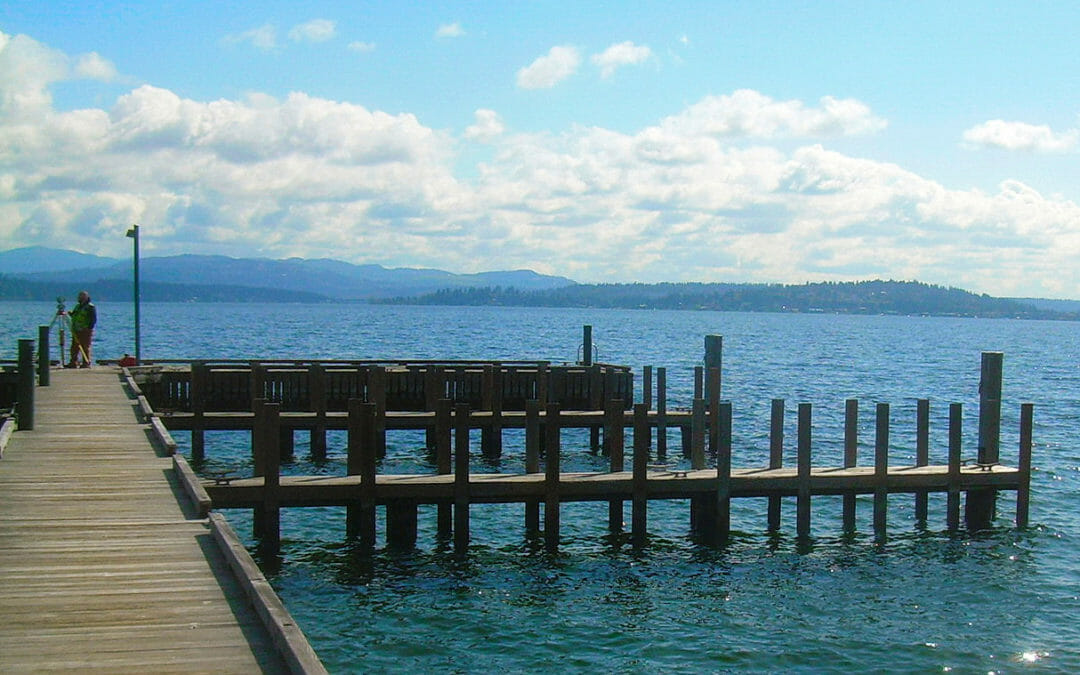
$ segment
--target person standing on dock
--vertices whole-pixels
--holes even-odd
[[[64,367],[71,368],[82,367],[89,368],[91,364],[91,347],[93,331],[97,321],[96,307],[91,301],[89,294],[86,290],[78,292],[78,305],[69,312],[73,336],[69,363]],[[78,360],[81,354],[82,360],[81,367]]]

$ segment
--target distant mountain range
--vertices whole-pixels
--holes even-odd
[[[502,286],[534,291],[575,284],[571,279],[543,275],[527,270],[458,274],[433,269],[389,268],[374,264],[356,265],[329,259],[310,260],[295,258],[282,260],[235,258],[223,256],[180,255],[140,258],[140,296],[147,301],[274,301],[284,302],[359,301],[424,294],[447,288]],[[99,257],[71,251],[30,246],[0,253],[0,299],[51,299],[58,295],[73,295],[80,288],[91,289],[94,297],[103,300],[130,300],[132,296],[132,261]]]
[[[913,314],[1079,320],[1080,301],[1022,298],[1001,298],[913,281],[874,281],[795,284],[677,283],[643,284],[579,284],[567,278],[543,275],[527,270],[458,274],[433,269],[389,268],[374,264],[356,265],[329,259],[241,259],[223,256],[181,255],[140,259],[140,295],[146,301],[197,302],[376,302],[380,303],[694,309],[741,311]],[[89,289],[96,301],[130,301],[133,295],[132,262],[43,247],[29,247],[0,252],[0,300],[52,300],[59,296],[72,298],[79,289]]]

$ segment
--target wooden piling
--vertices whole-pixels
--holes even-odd
[[[544,508],[544,541],[547,550],[554,551],[558,548],[560,533],[560,499],[559,495],[561,446],[560,407],[558,403],[549,403],[546,408],[545,435],[546,454],[545,459]]]
[[[267,549],[276,554],[280,548],[280,470],[282,454],[280,444],[275,445],[274,441],[280,439],[282,430],[280,422],[280,404],[267,402],[263,406],[263,422],[265,426],[264,436],[265,442],[263,508],[264,525],[261,544]]]
[[[721,396],[721,377],[723,337],[715,334],[705,335],[704,342],[705,346],[704,363],[704,396],[708,413],[707,422],[707,445],[709,452],[715,454],[719,449],[720,426],[719,411]],[[699,467],[694,468],[704,468],[704,463]]]
[[[531,474],[540,473],[540,451],[542,427],[540,423],[540,401],[536,399],[528,399],[525,405],[526,422],[525,435],[525,472]],[[540,515],[539,500],[534,498],[525,499],[525,527],[527,536],[531,537],[536,535],[540,530],[539,519]]]
[[[489,411],[493,410],[495,395],[494,379],[495,377],[495,367],[491,364],[484,364],[481,370],[481,383],[480,410],[485,411]],[[490,456],[488,433],[486,428],[482,429],[481,438],[481,454],[486,457]]]
[[[885,537],[887,529],[887,515],[888,493],[887,485],[888,475],[888,458],[890,425],[889,421],[890,407],[888,403],[878,403],[876,409],[875,460],[874,471],[874,501],[873,524],[875,535],[879,539]]]
[[[929,399],[918,399],[917,403],[916,428],[916,457],[915,466],[924,467],[929,465],[930,403]],[[921,491],[916,493],[915,498],[914,516],[917,523],[924,526],[927,520],[928,502],[928,491]]]
[[[252,410],[254,414],[251,435],[251,441],[253,465],[253,477],[265,477],[268,458],[268,448],[273,439],[264,438],[267,428],[263,417],[264,407],[267,402],[266,398],[258,398],[251,402]]]
[[[424,369],[423,388],[425,403],[425,410],[435,411],[439,400],[446,398],[445,385],[441,368],[430,364]],[[425,429],[425,447],[432,453],[436,452],[438,429],[433,424]]]
[[[264,400],[270,401],[274,398],[268,395],[266,388],[266,371],[264,366],[258,361],[253,361],[249,363],[249,368],[251,409],[253,410],[257,400]]]
[[[713,530],[713,538],[716,543],[725,543],[730,535],[731,464],[732,440],[732,404],[728,402],[722,402],[719,409],[720,429],[719,445],[717,455],[717,488],[715,498],[715,512]]]
[[[708,416],[707,420],[708,438],[708,449],[710,453],[716,453],[718,448],[720,428],[719,415],[720,398],[721,376],[719,368],[709,368],[707,372],[707,406]]]
[[[657,411],[656,422],[656,452],[659,462],[667,459],[667,443],[668,437],[667,430],[667,398],[666,367],[658,367],[656,373],[656,407]]]
[[[843,464],[844,468],[852,468],[857,465],[858,445],[858,411],[859,405],[857,399],[847,399],[845,403],[844,446],[844,453]],[[846,493],[843,497],[843,531],[852,533],[856,528],[856,494]]]
[[[50,386],[50,378],[51,374],[49,353],[50,347],[49,333],[51,328],[47,325],[40,325],[38,333],[38,385],[43,387]]]
[[[257,399],[251,402],[254,417],[252,421],[251,438],[252,460],[252,474],[254,478],[261,478],[265,480],[268,452],[266,434],[266,426],[264,420],[264,409],[265,399]],[[252,532],[255,537],[261,537],[264,530],[264,520],[262,503],[254,508],[253,513]]]
[[[693,401],[692,418],[692,422],[691,465],[694,470],[699,470],[705,468],[705,438],[706,416],[706,404],[705,400],[698,398]]]
[[[30,339],[18,339],[18,376],[16,410],[19,430],[34,430],[34,404],[35,374],[33,364],[33,357],[34,341]]]
[[[376,405],[357,399],[349,399],[348,426],[347,474],[360,476],[359,499],[347,506],[346,523],[347,537],[357,538],[364,547],[373,548],[375,544],[376,522],[376,475],[377,449],[375,416],[376,418]]]
[[[705,336],[705,350],[704,365],[707,370],[714,368],[718,370],[722,368],[722,358],[723,336],[714,334]],[[719,397],[719,383],[717,383],[717,388],[716,392],[710,391],[705,394],[714,394]]]
[[[192,361],[191,366],[189,388],[189,397],[192,413],[192,425],[190,442],[191,448],[191,457],[194,462],[202,462],[205,457],[205,413],[207,405],[209,378],[207,366],[204,361]]]
[[[254,456],[255,475],[263,477],[262,503],[255,511],[253,522],[256,533],[260,540],[260,546],[269,554],[276,555],[280,547],[280,450],[278,443],[280,436],[280,404],[267,402],[263,399],[257,399],[254,403],[255,409]]]
[[[612,473],[625,471],[624,432],[624,413],[623,409],[624,403],[621,399],[614,399],[607,402],[605,410],[605,427],[604,434],[610,465],[609,469]],[[609,530],[613,532],[623,531],[623,520],[624,502],[620,499],[609,500]]]
[[[327,455],[326,434],[327,392],[327,373],[325,367],[319,363],[309,364],[307,375],[310,406],[316,417],[315,423],[310,432],[310,456],[316,460],[325,460]]]
[[[1032,456],[1033,412],[1033,404],[1024,402],[1021,406],[1019,452],[1018,468],[1021,475],[1021,482],[1017,489],[1016,524],[1017,528],[1027,528],[1029,521],[1030,486]]]
[[[470,540],[469,485],[469,439],[470,431],[469,418],[470,412],[468,403],[458,403],[454,409],[455,432],[454,455],[454,548],[456,552],[461,553],[466,551]]]
[[[604,380],[601,367],[596,364],[592,364],[588,369],[587,377],[588,379],[588,408],[595,410],[602,409],[603,405],[603,386]],[[590,440],[590,449],[594,452],[600,451],[600,428],[597,426],[590,426],[589,430]]]
[[[500,367],[488,364],[484,366],[482,376],[482,401],[483,409],[491,412],[491,422],[481,429],[481,451],[484,457],[491,459],[500,457],[502,453],[502,372]]]
[[[980,387],[980,393],[978,464],[986,466],[999,463],[999,453],[1003,356],[1001,352],[983,352],[982,357]],[[965,512],[965,519],[969,530],[988,529],[995,516],[997,491],[991,488],[968,491]]]
[[[782,399],[773,399],[771,403],[769,469],[781,469],[783,462],[784,422],[785,401]],[[774,532],[780,529],[781,515],[781,497],[777,495],[768,497],[768,530]]]
[[[633,427],[634,441],[633,445],[632,490],[632,537],[634,546],[640,547],[645,545],[647,533],[647,474],[649,459],[649,429],[647,419],[648,410],[641,403],[633,407]]]
[[[377,458],[382,459],[386,452],[386,415],[387,409],[386,392],[386,369],[382,366],[373,366],[369,369],[368,378],[368,402],[375,405],[375,414],[373,431]]]
[[[441,475],[452,474],[452,400],[444,398],[435,401],[435,442],[436,472]],[[453,508],[451,503],[441,502],[437,506],[437,532],[440,539],[448,539],[452,531]]]
[[[493,457],[501,457],[503,448],[503,395],[504,391],[502,367],[494,367],[492,374],[492,385],[493,395],[491,408],[492,414],[492,420],[490,425],[491,433],[490,452]]]
[[[948,530],[954,532],[959,529],[960,515],[960,480],[962,441],[962,427],[963,421],[962,404],[953,402],[950,406],[949,418],[948,473],[948,480],[946,516]]]
[[[798,404],[797,448],[797,537],[806,538],[810,536],[811,524],[811,502],[810,485],[812,434],[812,406],[808,403]]]
[[[537,369],[536,394],[536,399],[542,407],[548,403],[549,390],[550,370],[547,364],[540,364]]]
[[[653,383],[653,369],[651,365],[644,365],[642,372],[642,398],[641,402],[651,409],[653,401],[652,399]]]
[[[361,481],[360,485],[361,541],[368,547],[373,548],[375,544],[376,529],[377,479],[377,461],[381,449],[384,450],[384,434],[380,433],[377,420],[377,405],[366,403],[361,406],[362,431],[361,436],[363,442],[360,455],[360,471]]]
[[[589,366],[593,364],[593,327],[590,325],[584,325],[583,330],[582,357],[580,362],[582,365]]]
[[[290,427],[279,425],[279,451],[281,459],[287,459],[291,460],[294,456],[295,452],[295,443],[294,430]]]
[[[415,547],[418,530],[418,507],[415,501],[401,499],[386,505],[386,537],[388,546],[395,548],[408,550]]]
[[[430,365],[425,368],[424,375],[425,408],[433,410],[439,401],[447,397],[445,378],[445,373],[440,366]]]

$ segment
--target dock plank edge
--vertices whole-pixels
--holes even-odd
[[[182,454],[172,454],[174,468],[185,492],[196,507],[198,518],[207,518],[212,508],[211,499],[200,479]]]
[[[267,629],[276,645],[292,672],[316,675],[329,673],[326,669],[301,630],[224,517],[218,513],[209,513],[208,519],[214,539]]]
[[[3,458],[4,451],[15,428],[15,421],[13,417],[9,416],[5,416],[2,423],[0,426],[0,459]]]

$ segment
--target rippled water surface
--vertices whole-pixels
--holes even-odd
[[[861,500],[857,533],[841,532],[839,498],[815,498],[811,542],[794,541],[794,502],[784,504],[784,524],[777,535],[765,532],[765,500],[735,500],[732,542],[721,550],[697,545],[689,534],[685,502],[651,502],[648,547],[636,551],[625,536],[606,531],[607,504],[566,504],[562,511],[563,542],[555,556],[525,537],[521,505],[476,505],[472,510],[472,547],[461,557],[435,536],[433,510],[422,507],[416,550],[363,552],[346,542],[342,508],[284,510],[282,557],[260,562],[331,672],[862,672],[867,671],[1080,672],[1080,560],[1075,523],[1080,503],[1080,324],[937,318],[544,309],[143,304],[142,351],[146,358],[255,358],[576,359],[583,323],[592,325],[601,361],[667,367],[671,406],[688,407],[706,333],[724,335],[723,392],[734,405],[734,466],[760,466],[766,459],[770,398],[787,399],[786,437],[793,440],[796,403],[814,404],[814,462],[823,466],[840,462],[844,399],[861,399],[860,454],[868,462],[873,445],[873,405],[891,403],[891,463],[910,464],[914,459],[916,399],[931,398],[931,460],[944,461],[948,403],[965,403],[965,457],[975,455],[980,351],[1005,352],[1002,461],[1015,463],[1020,402],[1035,403],[1031,528],[1013,528],[1014,493],[1002,493],[994,529],[973,535],[945,533],[944,495],[931,495],[929,521],[916,524],[910,497],[889,497],[889,532],[884,542],[871,537],[870,499]],[[14,358],[17,337],[37,337],[37,326],[52,319],[49,304],[0,303],[0,357]],[[110,359],[132,349],[131,309],[101,305],[96,356]],[[421,434],[392,433],[382,473],[433,472]],[[250,446],[246,435],[208,433],[209,466],[247,466]],[[290,473],[344,473],[344,437],[331,433],[329,459],[313,463],[299,434]],[[602,470],[606,460],[589,452],[585,435],[565,432],[564,470]],[[472,459],[479,471],[522,470],[521,438],[509,434],[502,460]],[[251,532],[249,513],[231,510],[227,515],[241,536]],[[787,443],[785,462],[794,462],[793,442]]]

